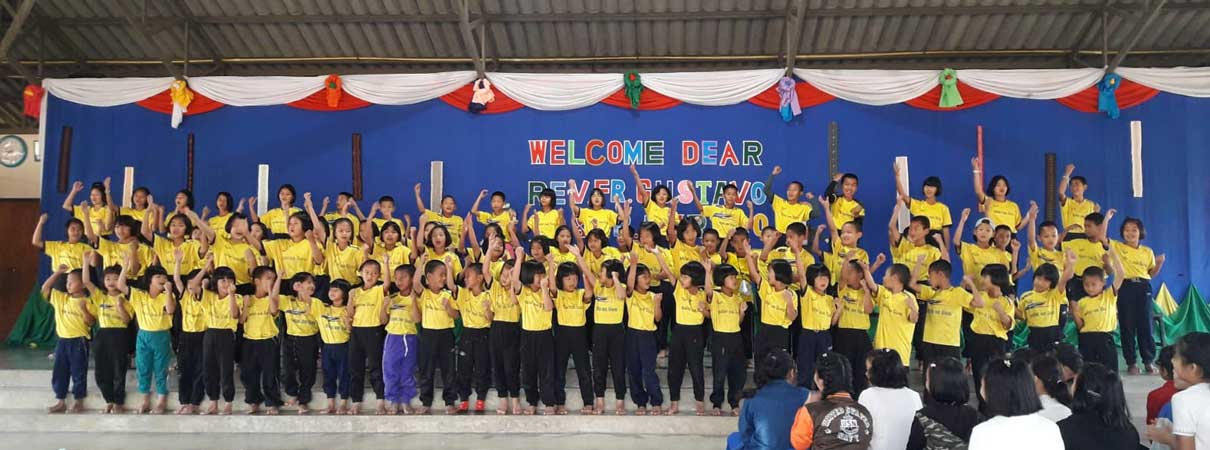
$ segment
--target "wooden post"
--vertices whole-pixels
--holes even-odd
[[[362,200],[363,196],[362,152],[362,136],[357,132],[352,135],[352,193],[355,200]]]
[[[1050,221],[1056,221],[1057,199],[1056,170],[1057,166],[1055,153],[1045,153],[1044,175],[1045,185],[1044,208],[1045,220]]]
[[[828,180],[831,181],[838,172],[838,148],[839,144],[838,129],[838,123],[834,121],[829,123],[828,130]]]
[[[70,186],[69,177],[71,147],[73,130],[71,126],[64,126],[61,131],[60,150],[58,165],[58,170],[57,189],[59,193],[66,193]]]
[[[194,188],[195,150],[195,138],[194,133],[189,133],[187,137],[187,164],[186,185],[186,189],[192,192]]]

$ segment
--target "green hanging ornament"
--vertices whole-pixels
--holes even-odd
[[[957,87],[958,80],[956,70],[947,68],[941,71],[939,82],[941,89],[941,93],[939,103],[939,107],[944,108],[952,108],[962,105],[964,102]]]
[[[634,71],[629,71],[624,76],[624,87],[626,95],[629,98],[631,109],[638,109],[640,105],[641,95],[643,88],[640,75]]]

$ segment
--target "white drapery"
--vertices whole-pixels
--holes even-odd
[[[387,105],[405,105],[419,103],[446,95],[472,82],[476,76],[475,71],[457,71],[421,74],[378,74],[341,76],[342,88],[353,96],[374,104]]]
[[[50,95],[79,104],[98,107],[106,107],[115,106],[137,102],[168,90],[173,80],[170,76],[160,78],[84,78],[62,79],[47,79],[43,81],[43,86]]]
[[[822,91],[838,98],[857,103],[869,105],[886,105],[900,103],[920,96],[937,86],[940,71],[932,70],[841,70],[819,69],[795,69],[793,74]]]
[[[736,104],[746,101],[773,86],[784,74],[784,69],[761,69],[732,71],[661,73],[642,74],[641,79],[643,86],[680,101],[691,104],[707,106],[720,106]]]
[[[579,74],[572,76],[565,74],[531,73],[488,73],[487,78],[502,92],[509,97],[530,108],[547,111],[571,110],[590,106],[599,102],[623,87],[623,73]]]
[[[1094,85],[1104,76],[1104,70],[1095,68],[1083,68],[1081,69],[1027,69],[1005,70],[981,70],[975,69],[958,71],[958,77],[960,81],[976,89],[1006,97],[1030,99],[1056,99],[1073,95]]]
[[[285,104],[297,101],[307,97],[324,88],[325,76],[301,77],[267,76],[259,77],[217,76],[188,78],[189,87],[194,91],[218,102],[232,106],[264,106]]]
[[[1190,68],[1186,67],[1168,68],[1128,68],[1122,67],[1117,69],[1117,73],[1126,79],[1157,90],[1193,97],[1210,97],[1210,68]]]

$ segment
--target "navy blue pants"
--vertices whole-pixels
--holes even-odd
[[[341,399],[348,399],[350,395],[350,377],[348,351],[348,342],[339,344],[324,344],[321,352],[322,358],[323,386],[325,394],[328,399],[335,399],[338,394]]]
[[[1143,364],[1151,364],[1155,358],[1155,344],[1152,332],[1152,310],[1153,306],[1152,289],[1149,280],[1128,280],[1122,284],[1117,305],[1120,328],[1120,337],[1123,356],[1127,366],[1133,366],[1140,356]]]
[[[54,362],[52,376],[52,386],[56,399],[62,400],[66,398],[69,384],[71,384],[73,398],[80,400],[87,396],[87,376],[89,356],[89,343],[87,338],[82,337],[68,339],[58,338],[54,355]]]
[[[661,406],[663,402],[663,397],[660,385],[660,381],[655,371],[656,357],[656,339],[655,332],[637,330],[628,328],[626,340],[628,359],[627,367],[630,377],[630,389],[632,401],[639,407],[644,408],[649,404],[655,407]]]
[[[832,348],[832,338],[829,330],[822,331],[802,329],[798,339],[797,370],[797,385],[812,390],[818,390],[813,381],[815,369],[815,363],[818,356]]]

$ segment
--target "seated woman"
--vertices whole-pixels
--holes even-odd
[[[874,429],[873,438],[870,445],[870,450],[900,450],[905,448],[914,418],[914,413],[922,407],[919,394],[907,387],[907,375],[908,369],[897,351],[889,348],[871,350],[866,359],[867,373],[871,386],[860,394],[859,403],[868,409],[873,420]]]
[[[1033,376],[1027,363],[997,356],[989,362],[984,371],[984,381],[981,386],[981,393],[986,402],[985,409],[988,419],[972,429],[969,450],[1064,450],[1063,439],[1056,424],[1037,413],[1042,409],[1034,385]]]
[[[1130,413],[1126,404],[1123,387],[1119,375],[1099,363],[1091,363],[1085,367],[1076,378],[1071,406],[1072,412],[1071,416],[1059,422],[1058,426],[1067,449],[1135,450],[1139,448],[1139,436],[1131,421]]]
[[[753,396],[743,402],[738,425],[738,431],[729,435],[726,449],[763,450],[785,450],[791,447],[790,434],[796,410],[804,404],[808,397],[808,390],[792,385],[797,376],[794,358],[783,349],[774,349],[765,354],[754,375],[756,390]]]
[[[979,412],[967,404],[970,397],[970,390],[963,364],[957,358],[947,357],[930,364],[925,373],[925,384],[924,407],[916,412],[907,446],[907,450],[923,450],[964,448],[970,440],[971,432],[984,418]]]
[[[807,404],[797,410],[790,436],[791,441],[795,450],[805,450],[809,448],[830,449],[864,450],[869,448],[873,431],[873,420],[868,410],[852,398],[852,370],[846,357],[836,352],[828,351],[818,357],[815,364],[816,370],[812,380],[820,393],[821,399]]]
[[[1057,423],[1069,417],[1072,413],[1069,407],[1072,398],[1068,383],[1064,381],[1062,365],[1056,358],[1046,355],[1042,355],[1032,359],[1031,369],[1034,375],[1035,389],[1038,395],[1042,407],[1039,414]]]

